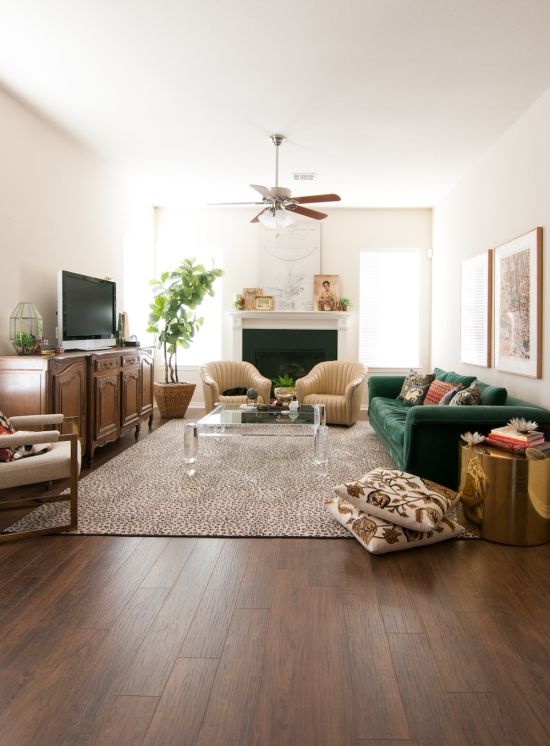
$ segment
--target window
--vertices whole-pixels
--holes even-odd
[[[156,212],[156,255],[157,277],[163,272],[177,267],[184,258],[191,258],[202,264],[208,269],[215,267],[222,267],[222,250],[210,241],[208,231],[198,224],[194,214],[190,211],[163,209],[158,208]],[[204,323],[199,329],[189,348],[185,350],[178,346],[177,359],[179,368],[200,366],[204,362],[221,358],[222,346],[223,295],[222,290],[222,280],[218,279],[215,284],[213,297],[207,295],[200,307],[196,309],[197,316],[204,318]]]
[[[420,366],[421,252],[414,249],[387,249],[383,250],[365,250],[360,253],[359,356],[364,365],[374,368],[414,368]]]

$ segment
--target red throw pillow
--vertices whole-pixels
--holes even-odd
[[[14,434],[15,430],[10,423],[8,417],[4,413],[0,411],[0,435]],[[12,460],[13,452],[13,448],[0,448],[0,462],[8,462]]]
[[[445,394],[451,390],[457,388],[457,383],[448,383],[436,379],[432,382],[424,399],[424,405],[437,405]]]

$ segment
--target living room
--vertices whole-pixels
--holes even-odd
[[[339,193],[341,205],[318,205],[328,216],[320,222],[320,273],[339,277],[341,291],[352,300],[348,341],[351,359],[358,359],[361,309],[359,254],[368,249],[414,248],[422,256],[419,369],[431,372],[435,366],[475,376],[535,405],[550,409],[550,325],[542,324],[541,378],[460,362],[461,263],[541,226],[545,245],[550,215],[550,92],[549,9],[543,0],[524,3],[348,2],[338,9],[329,2],[301,2],[283,11],[239,0],[226,8],[211,2],[178,10],[172,2],[74,4],[58,2],[0,3],[0,237],[2,276],[0,355],[12,355],[7,319],[19,301],[32,301],[43,315],[45,338],[56,340],[56,274],[61,269],[116,281],[118,301],[142,347],[155,341],[146,331],[152,279],[185,257],[198,257],[225,270],[216,288],[217,331],[205,325],[198,334],[207,350],[191,349],[181,366],[181,376],[198,384],[187,418],[200,416],[204,401],[198,367],[208,359],[232,359],[233,298],[245,288],[259,287],[257,206],[213,206],[208,203],[256,201],[250,183],[273,185],[272,132],[284,132],[279,180],[297,193]],[[509,547],[482,541],[456,541],[377,559],[348,539],[226,539],[154,536],[47,536],[0,546],[4,641],[0,650],[2,725],[8,743],[329,743],[546,743],[549,725],[545,712],[548,693],[548,547]],[[550,282],[550,262],[542,261],[543,316]],[[290,181],[295,172],[317,172],[312,186]],[[162,377],[162,357],[156,353],[156,374]],[[368,374],[407,371],[382,367]],[[144,427],[138,445],[148,442]]]

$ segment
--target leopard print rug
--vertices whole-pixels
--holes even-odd
[[[332,518],[323,505],[324,498],[333,496],[333,486],[355,478],[376,467],[394,468],[394,464],[368,423],[360,421],[350,428],[329,427],[329,463],[327,476],[320,475],[313,461],[313,438],[307,437],[267,436],[200,438],[196,473],[189,477],[184,470],[182,441],[184,420],[172,420],[81,480],[79,487],[79,528],[77,534],[160,536],[259,537],[350,537],[349,533]],[[58,520],[66,505],[58,503],[38,508],[18,523],[17,529],[43,526],[45,519]]]

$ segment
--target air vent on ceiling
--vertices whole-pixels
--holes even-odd
[[[292,176],[294,181],[302,181],[311,182],[315,180],[318,174],[314,173],[293,173]]]

